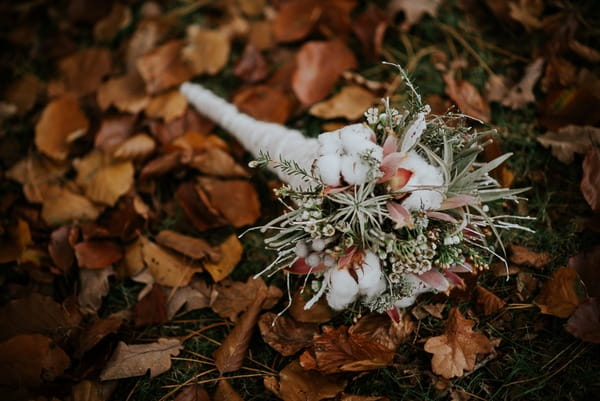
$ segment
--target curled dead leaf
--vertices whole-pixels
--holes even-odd
[[[585,154],[589,151],[600,145],[600,128],[589,126],[582,126],[569,125],[560,128],[555,132],[550,131],[545,134],[538,137],[537,140],[546,148],[551,147],[554,156],[563,163],[568,164],[573,161],[575,153],[580,154]]]
[[[137,119],[136,116],[130,115],[121,115],[117,116],[103,118],[98,131],[95,136],[94,143],[95,147],[107,153],[111,153],[130,137],[130,136],[134,131],[135,124]]]
[[[229,319],[234,322],[238,319],[238,315],[247,309],[260,292],[266,291],[267,297],[261,306],[265,309],[270,309],[276,305],[282,295],[282,291],[278,288],[274,286],[266,286],[262,278],[253,279],[251,276],[246,282],[235,282],[228,279],[218,284],[214,287],[217,293],[217,295],[211,306],[214,312],[220,316]]]
[[[212,147],[194,156],[191,161],[187,164],[191,167],[195,168],[205,174],[220,177],[236,178],[247,177],[249,176],[248,172],[236,162],[230,154],[221,149],[216,147]]]
[[[133,184],[134,178],[134,168],[131,161],[114,161],[111,156],[99,151],[95,150],[76,162],[75,165],[77,172],[76,182],[83,188],[87,197],[94,201],[110,206],[114,206],[120,197],[126,193],[130,189]]]
[[[95,92],[101,84],[104,77],[110,73],[112,67],[111,54],[108,49],[100,48],[91,48],[80,51],[61,60],[58,66],[60,76],[59,80],[50,83],[48,89],[51,96],[62,95],[66,93],[71,93],[80,96],[86,95]]]
[[[187,27],[187,44],[182,50],[183,59],[190,65],[194,75],[201,74],[206,74],[213,75],[220,71],[226,64],[228,60],[230,52],[230,35],[225,29],[211,30],[202,28],[198,25],[191,25]]]
[[[307,302],[313,295],[305,289],[304,293],[300,290],[294,293],[289,311],[290,315],[298,322],[311,323],[324,323],[330,321],[334,315],[325,298],[323,297],[310,308],[306,309],[304,308]]]
[[[292,319],[284,316],[278,316],[270,311],[261,316],[258,322],[259,328],[264,341],[270,346],[284,356],[290,356],[311,345],[313,337],[318,331],[318,326],[315,324],[299,323]]]
[[[437,16],[437,10],[443,0],[424,0],[420,1],[408,0],[392,0],[388,5],[388,14],[395,15],[401,11],[404,13],[405,18],[400,27],[403,31],[407,31],[414,25],[420,21],[426,14],[433,17]]]
[[[327,100],[313,105],[308,112],[315,116],[325,119],[330,119],[343,117],[350,121],[353,121],[361,118],[364,112],[375,103],[376,97],[369,91],[358,86],[355,85],[342,88],[339,93]]]
[[[79,273],[80,289],[78,297],[81,313],[88,315],[92,315],[97,313],[101,306],[103,298],[108,292],[110,287],[109,277],[115,274],[112,267],[108,267],[103,269],[80,269]]]
[[[126,140],[117,147],[113,153],[114,157],[121,160],[129,160],[144,159],[154,152],[156,145],[155,141],[151,137],[144,133],[140,133]]]
[[[575,269],[568,267],[561,267],[552,273],[551,277],[544,285],[540,293],[534,302],[540,309],[541,313],[554,315],[563,318],[568,318],[578,305],[586,298],[585,293],[585,288]]]
[[[231,234],[222,244],[219,245],[218,252],[221,256],[217,262],[208,261],[204,263],[204,268],[211,276],[215,282],[219,282],[228,276],[239,262],[243,252],[243,248],[241,243],[235,234]]]
[[[93,32],[94,34],[94,38],[99,41],[110,41],[117,35],[118,31],[128,26],[132,20],[132,16],[130,8],[119,3],[115,3],[109,14],[104,17],[95,24]]]
[[[44,200],[49,188],[58,185],[62,178],[69,168],[68,163],[62,162],[56,162],[41,154],[33,153],[14,164],[6,173],[6,177],[20,183],[23,187],[24,194],[28,201],[34,203],[42,203]]]
[[[203,239],[189,236],[170,230],[163,230],[158,233],[155,239],[157,243],[167,247],[193,259],[203,259],[207,257],[213,262],[217,262],[221,257],[221,252],[214,249]],[[241,256],[241,244],[239,248],[236,246],[226,245],[225,250],[234,254],[239,253]]]
[[[140,74],[144,80],[146,85],[147,93],[154,94],[179,84],[190,79],[193,75],[193,71],[183,60],[181,56],[181,51],[185,42],[178,40],[172,40],[145,54],[137,60],[137,67]]]

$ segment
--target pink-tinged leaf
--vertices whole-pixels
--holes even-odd
[[[306,274],[319,272],[325,269],[325,265],[322,263],[315,267],[308,265],[305,258],[299,258],[288,268],[285,270],[294,274]]]
[[[458,222],[455,218],[448,214],[440,212],[433,211],[429,211],[426,213],[428,217],[443,221],[449,222],[455,224],[459,223]]]
[[[401,189],[408,183],[412,176],[413,172],[409,170],[402,168],[398,168],[395,173],[391,178],[389,182],[392,191],[397,191]]]
[[[351,266],[353,258],[358,250],[359,248],[355,246],[350,246],[352,247],[347,248],[345,254],[338,259],[338,269],[344,269]]]
[[[406,155],[400,152],[393,152],[383,157],[383,159],[380,168],[385,175],[379,179],[379,182],[383,182],[389,180],[396,172]]]
[[[394,323],[399,323],[401,319],[401,315],[397,307],[394,307],[387,309],[386,312],[390,318],[391,318]]]
[[[417,275],[418,278],[433,288],[439,291],[445,291],[449,289],[450,284],[444,275],[436,269],[432,269],[420,275]]]
[[[444,272],[444,276],[448,279],[451,284],[462,289],[463,288],[465,287],[465,283],[462,278],[453,272],[449,270],[445,270]]]
[[[397,151],[398,144],[397,137],[392,135],[389,135],[386,139],[383,145],[383,153],[384,157],[393,153]]]
[[[480,203],[479,198],[473,196],[467,195],[460,195],[444,200],[438,210],[444,210],[453,209],[461,207],[470,205],[474,205]]]
[[[398,203],[393,201],[388,201],[386,205],[391,218],[396,224],[395,228],[400,228],[406,226],[410,228],[413,226],[412,216],[410,214],[405,208]]]

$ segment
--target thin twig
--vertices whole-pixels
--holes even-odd
[[[247,374],[249,375],[226,376],[221,376],[216,378],[199,381],[192,383],[185,382],[185,383],[178,385],[166,385],[161,388],[172,388],[177,387],[177,390],[182,387],[187,386],[194,384],[202,384],[224,380],[237,379],[242,378],[257,377],[261,377],[273,375],[273,376],[276,374]],[[158,401],[162,401],[166,398],[164,397]]]
[[[440,28],[448,33],[464,47],[469,53],[473,55],[482,67],[491,77],[496,75],[486,62],[483,59],[464,38],[452,27],[448,25],[441,23],[436,23]]]
[[[194,376],[182,383],[175,385],[163,386],[163,388],[174,388],[158,400],[159,401],[164,401],[183,387],[192,384],[197,384],[195,383],[190,383],[193,381],[197,379],[198,378],[211,373],[216,372],[216,368],[214,368],[207,371],[202,372]]]

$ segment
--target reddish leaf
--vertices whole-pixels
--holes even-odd
[[[566,326],[567,331],[576,337],[584,341],[596,344],[600,344],[600,299],[597,297],[592,297],[579,304],[569,319]]]
[[[96,320],[82,332],[78,339],[77,344],[75,348],[74,355],[76,358],[80,358],[88,351],[94,347],[103,339],[110,334],[116,333],[123,323],[123,319],[116,317],[110,317]]]
[[[167,313],[165,296],[160,286],[155,283],[151,291],[146,294],[135,306],[133,310],[133,319],[136,327],[141,327],[150,325],[163,323],[168,320]]]
[[[594,212],[600,212],[600,149],[596,148],[592,148],[586,155],[582,165],[583,171],[583,175],[580,186],[581,191],[584,197]]]
[[[322,13],[322,8],[317,1],[311,0],[291,0],[282,4],[275,19],[273,27],[273,32],[277,41],[282,42],[290,42],[302,39],[308,35],[315,26]]]
[[[506,302],[498,297],[494,294],[483,287],[477,285],[476,289],[477,293],[477,304],[480,310],[482,310],[483,314],[487,316],[496,312],[505,306]]]
[[[249,181],[243,180],[231,180],[223,181],[206,177],[200,177],[198,180],[200,189],[208,196],[209,204],[219,212],[229,223],[235,227],[240,227],[255,223],[260,215],[260,203],[255,188]]]
[[[164,144],[171,142],[174,139],[180,137],[185,134],[191,132],[203,134],[207,134],[211,132],[215,126],[213,122],[205,117],[202,116],[188,106],[188,107],[184,115],[180,118],[175,119],[169,122],[161,122],[153,121],[151,124],[151,130],[155,138],[159,141]]]
[[[136,117],[131,115],[123,115],[119,116],[104,118],[101,123],[99,130],[96,134],[94,143],[95,147],[100,149],[107,153],[111,153],[133,133],[136,120]]]
[[[370,3],[366,10],[359,15],[352,26],[353,31],[360,41],[362,51],[368,60],[374,60],[381,54],[384,35],[388,25],[388,16],[376,6]]]
[[[83,268],[94,269],[103,269],[118,261],[123,257],[123,253],[120,247],[113,242],[109,241],[92,240],[78,243],[75,247],[75,253],[79,266]]]
[[[223,226],[227,224],[227,220],[219,214],[219,212],[212,206],[203,192],[198,190],[196,186],[191,182],[181,184],[176,193],[176,197],[184,212],[196,229],[203,231],[212,228]]]
[[[262,80],[267,77],[270,71],[270,67],[260,51],[253,45],[250,43],[247,44],[241,57],[236,64],[233,70],[234,74],[248,83],[255,83]]]
[[[533,302],[540,308],[541,313],[549,314],[563,318],[568,318],[575,309],[585,298],[585,288],[577,273],[573,268],[567,267],[562,267],[554,271],[550,279],[546,282],[539,295]]]
[[[233,103],[243,112],[259,120],[281,123],[284,123],[288,118],[291,112],[292,105],[288,96],[280,89],[265,85],[259,85],[244,88],[236,94],[233,99]]]
[[[456,104],[463,113],[470,116],[485,122],[490,122],[491,114],[489,105],[481,96],[476,88],[468,82],[463,80],[455,80],[452,73],[447,73],[443,75],[444,82],[446,83],[446,93]]]
[[[586,288],[587,294],[592,297],[600,297],[600,268],[598,268],[598,262],[600,259],[600,245],[596,245],[592,249],[580,252],[579,254],[569,259],[568,266],[576,270],[584,283]]]
[[[149,93],[154,94],[186,81],[192,77],[192,72],[190,68],[181,58],[181,51],[184,45],[184,41],[172,40],[139,58],[137,62],[137,66],[140,73],[146,84],[146,88]]]
[[[268,312],[261,316],[258,323],[264,341],[277,351],[284,356],[290,356],[311,345],[312,341],[313,335],[317,334],[318,326],[315,324],[299,323],[292,319],[284,316],[277,317],[275,313]]]

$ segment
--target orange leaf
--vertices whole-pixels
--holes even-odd
[[[108,49],[98,48],[92,48],[80,51],[61,60],[58,67],[60,74],[59,80],[50,83],[48,90],[51,94],[51,96],[62,95],[66,93],[72,93],[78,96],[86,95],[96,91],[102,83],[102,79],[112,70],[111,54]]]
[[[481,286],[476,286],[477,298],[477,304],[482,311],[485,316],[487,316],[496,312],[505,306],[506,302],[498,297],[494,294]]]
[[[177,40],[172,40],[153,50],[138,59],[137,64],[138,70],[145,82],[147,91],[152,94],[157,93],[188,80],[192,77],[193,73],[189,66],[183,60],[181,56],[181,51],[184,45],[183,41]]]
[[[182,50],[183,59],[190,65],[194,74],[206,74],[213,75],[219,72],[227,63],[230,52],[230,37],[228,33],[225,29],[217,30],[211,30],[202,28],[198,25],[191,25],[187,27],[187,44]]]
[[[183,258],[167,250],[143,237],[142,239],[142,257],[150,272],[158,284],[173,287],[177,287],[186,286],[190,281],[194,273],[202,270],[198,267],[194,267]]]
[[[446,84],[446,93],[456,104],[463,113],[470,116],[485,122],[490,122],[491,114],[489,105],[481,96],[476,88],[468,82],[463,80],[455,80],[452,73],[447,73],[442,76]]]
[[[204,264],[204,268],[211,276],[216,283],[226,278],[240,261],[243,251],[242,245],[235,234],[231,234],[222,244],[220,244],[218,252],[221,256],[218,262],[207,262]]]
[[[216,209],[229,223],[235,227],[239,227],[254,224],[260,215],[260,202],[254,186],[248,180],[229,180],[225,181],[201,176],[198,180],[200,189],[207,195],[210,206]]]
[[[362,117],[363,113],[376,102],[376,97],[369,91],[358,86],[353,85],[342,88],[339,93],[327,100],[316,104],[310,108],[309,113],[315,116],[325,119],[330,119],[342,117],[350,121],[356,120]]]
[[[235,94],[232,102],[237,106],[239,110],[259,120],[281,123],[284,123],[290,115],[292,107],[289,97],[280,89],[265,85],[258,85],[245,88]]]
[[[528,265],[537,268],[542,268],[546,266],[550,261],[550,255],[546,252],[534,252],[522,246],[512,244],[510,247],[511,252],[510,261],[516,264],[521,265]]]
[[[95,240],[81,242],[75,245],[74,249],[78,264],[81,268],[94,269],[102,269],[111,265],[121,259],[123,255],[121,248],[115,243],[111,241]]]
[[[540,293],[534,302],[540,309],[541,313],[554,315],[566,319],[585,298],[585,288],[576,271],[570,267],[562,267],[553,272],[549,280],[545,284]]]
[[[186,110],[188,104],[186,99],[179,90],[172,90],[154,97],[150,100],[145,110],[145,114],[151,118],[163,118],[167,123],[177,118],[182,117]]]
[[[97,94],[97,101],[100,108],[104,110],[113,105],[122,112],[137,113],[141,111],[147,106],[149,99],[145,87],[144,82],[137,74],[130,74],[113,78],[103,83],[99,88]]]

